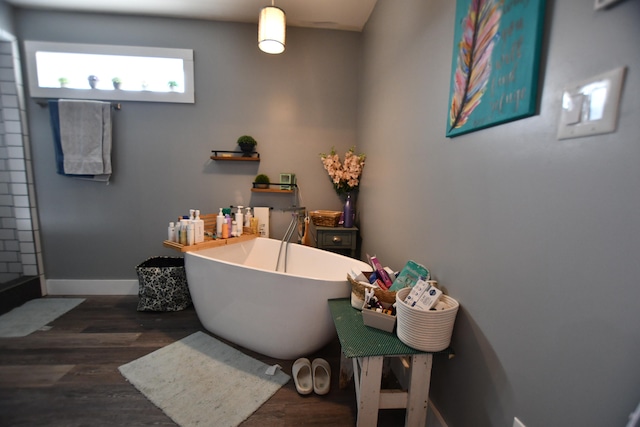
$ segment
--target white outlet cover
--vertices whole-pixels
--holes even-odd
[[[606,8],[622,0],[595,0],[594,6],[594,10],[596,10]]]
[[[525,427],[525,425],[516,417],[514,417],[513,427]]]
[[[566,139],[615,132],[617,125],[618,109],[626,67],[621,67],[565,87],[562,97],[562,106],[557,135],[557,139]]]

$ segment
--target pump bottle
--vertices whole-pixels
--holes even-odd
[[[195,210],[195,219],[192,221],[194,225],[194,240],[195,244],[204,242],[204,222],[200,217],[200,210]]]
[[[246,211],[244,217],[244,227],[248,227],[248,229],[251,225],[251,208],[247,206]]]
[[[237,228],[236,235],[237,236],[241,236],[243,231],[242,229],[244,224],[243,219],[242,206],[238,206],[237,211],[235,218]]]
[[[221,207],[218,216],[217,214],[216,221],[216,235],[219,239],[222,235],[222,226],[225,221],[225,219],[222,212],[222,208]]]
[[[174,222],[170,222],[169,224],[168,231],[168,241],[172,242],[176,242],[176,231]]]

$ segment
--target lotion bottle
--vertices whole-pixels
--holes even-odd
[[[187,245],[193,245],[195,241],[194,235],[195,233],[195,228],[193,222],[189,221],[187,224],[187,234],[186,232],[187,238]]]
[[[200,212],[199,210],[195,210],[195,218],[193,221],[195,234],[194,235],[194,241],[197,245],[197,243],[202,243],[204,240],[204,222],[200,217]]]
[[[225,220],[222,212],[222,208],[221,207],[218,216],[217,214],[216,221],[216,235],[219,239],[222,235],[222,226]]]
[[[176,242],[176,231],[174,222],[170,222],[169,224],[168,231],[168,241],[172,242]]]
[[[250,227],[251,225],[251,208],[247,206],[246,211],[244,217],[244,222],[243,226],[246,227]]]
[[[243,219],[242,206],[238,206],[236,216],[235,218],[237,230],[236,231],[236,236],[241,236],[243,231],[242,229],[244,223]]]
[[[187,222],[183,219],[180,223],[180,244],[185,245],[187,245],[187,231],[186,226]]]

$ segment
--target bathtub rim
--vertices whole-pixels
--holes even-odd
[[[277,273],[308,280],[319,280],[323,281],[328,279],[315,278],[299,274],[295,274],[276,270],[250,266],[235,262],[228,261],[218,258],[207,256],[206,253],[211,252],[221,252],[226,249],[226,245],[215,247],[207,248],[196,251],[185,252],[185,256],[190,255],[205,259],[209,259],[226,265],[241,266],[244,268],[257,271],[271,273]],[[373,272],[373,267],[361,260],[337,253],[314,247],[303,245],[296,243],[290,243],[288,244],[302,246],[301,250],[317,251],[324,256],[346,258],[362,264],[362,272]],[[234,243],[234,245],[246,246],[249,245],[254,246],[260,241],[267,241],[278,242],[278,247],[281,241],[277,239],[262,237],[257,238],[245,241]],[[331,281],[338,280],[347,280],[346,277],[343,279],[330,279]]]

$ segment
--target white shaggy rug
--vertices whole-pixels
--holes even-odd
[[[24,337],[42,328],[60,316],[71,310],[84,301],[84,298],[39,298],[31,300],[20,306],[0,316],[0,338],[17,337]]]
[[[198,426],[235,427],[245,420],[291,378],[279,370],[272,377],[264,373],[270,366],[248,356],[202,332],[197,332],[183,339],[119,367],[123,376],[176,423],[183,427]]]

